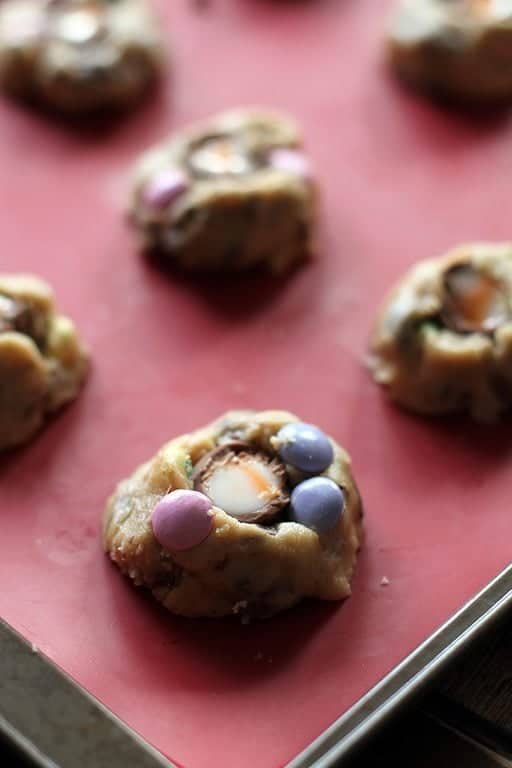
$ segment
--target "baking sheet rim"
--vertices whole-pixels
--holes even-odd
[[[440,673],[468,643],[473,641],[512,608],[512,563],[401,662],[304,750],[287,764],[287,768],[331,768],[350,753],[375,731],[383,725]],[[23,662],[17,668],[18,677],[17,682],[26,687],[43,676],[65,696],[71,696],[75,706],[79,703],[83,716],[93,708],[97,716],[117,739],[129,739],[137,753],[143,751],[149,767],[166,766],[176,768],[172,761],[163,757],[145,740],[47,658],[34,652],[34,648],[17,632],[4,622],[0,622],[0,648],[11,646]],[[27,736],[23,731],[23,721],[16,722],[0,713],[0,733],[22,754],[41,768],[70,768],[69,764],[56,761],[41,744],[36,742],[37,733]],[[37,696],[44,698],[42,705],[47,708],[48,702],[41,690],[32,688],[29,705],[37,707]],[[9,710],[0,686],[0,708],[3,713]],[[82,756],[79,763],[82,768],[87,768]],[[122,764],[126,765],[125,756],[120,755]],[[75,722],[79,729],[81,721],[79,717]]]

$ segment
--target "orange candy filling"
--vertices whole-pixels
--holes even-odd
[[[457,331],[464,332],[491,332],[508,319],[509,315],[508,300],[502,285],[494,278],[481,272],[469,264],[459,264],[448,270],[444,277],[444,296],[443,318],[447,325]]]

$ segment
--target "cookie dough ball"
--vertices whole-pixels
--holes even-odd
[[[399,75],[411,84],[456,101],[467,102],[512,102],[512,5],[509,0],[399,0],[389,31],[388,48],[390,62]]]
[[[495,422],[512,404],[512,244],[474,244],[458,247],[442,258],[421,262],[406,274],[387,300],[378,319],[371,343],[370,364],[375,380],[384,386],[392,399],[405,407],[422,414],[443,414],[453,412],[465,412],[478,422]]]
[[[362,535],[362,507],[346,452],[314,426],[300,423],[292,414],[280,411],[231,411],[204,428],[174,439],[118,486],[106,509],[103,534],[105,550],[118,567],[138,585],[149,588],[157,600],[172,612],[189,617],[213,617],[240,613],[243,619],[270,616],[298,602],[304,596],[336,601],[347,597]]]
[[[164,256],[172,263],[188,270],[224,270],[239,271],[262,266],[274,273],[282,273],[312,253],[315,191],[308,162],[301,148],[298,130],[290,120],[265,112],[241,110],[226,113],[175,136],[143,155],[135,170],[131,208],[133,220],[142,237],[143,247]]]
[[[160,67],[161,53],[157,24],[144,0],[5,0],[0,6],[0,82],[5,89],[15,95],[47,106],[60,112],[73,115],[104,110],[109,112],[130,106],[146,93]]]
[[[70,320],[56,312],[50,287],[35,277],[23,275],[0,275],[0,450],[14,447],[27,441],[39,430],[47,416],[75,398],[87,372],[87,355]]]

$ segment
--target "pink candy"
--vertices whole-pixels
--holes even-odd
[[[213,525],[213,511],[211,501],[202,493],[190,490],[175,490],[163,497],[154,508],[151,521],[154,535],[161,546],[170,551],[182,551],[190,549],[202,543],[210,535]]]
[[[311,177],[311,170],[309,162],[305,155],[299,149],[283,148],[277,148],[271,151],[268,157],[268,161],[271,166],[277,170],[289,173],[306,178]]]
[[[6,9],[3,27],[3,35],[5,42],[9,45],[25,45],[37,42],[38,39],[42,38],[47,30],[47,23],[42,9],[33,4],[27,4],[14,8],[10,13]]]
[[[145,206],[153,209],[162,210],[166,208],[188,189],[189,185],[189,181],[186,175],[178,169],[169,168],[161,171],[154,176],[145,186],[142,191],[141,199]]]

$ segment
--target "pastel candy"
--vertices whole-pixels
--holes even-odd
[[[14,46],[21,46],[36,42],[43,35],[46,30],[46,21],[42,8],[37,6],[34,2],[18,2],[16,6],[6,7],[4,11],[2,30],[2,36],[5,43]]]
[[[344,493],[335,482],[325,477],[315,477],[304,481],[295,487],[291,495],[291,516],[292,520],[314,530],[319,533],[326,533],[333,529],[341,519],[345,503]]]
[[[210,535],[213,525],[213,511],[211,501],[203,494],[196,491],[182,489],[173,491],[162,498],[154,508],[151,521],[154,535],[158,542],[166,549],[177,552],[187,550],[199,545]]]
[[[189,185],[189,181],[186,175],[178,169],[169,168],[161,171],[154,176],[144,187],[142,193],[142,202],[149,208],[159,210],[163,210],[173,203],[176,199],[188,189]]]
[[[322,472],[331,464],[334,454],[331,442],[323,432],[312,424],[300,423],[289,423],[279,430],[276,440],[280,457],[287,463],[304,472],[314,474]]]
[[[274,168],[281,171],[306,178],[311,177],[311,168],[308,160],[304,153],[296,149],[281,147],[283,148],[277,148],[271,151],[268,157],[269,164]]]

